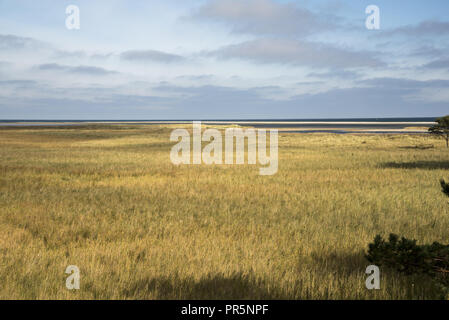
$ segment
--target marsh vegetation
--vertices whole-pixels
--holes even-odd
[[[425,279],[387,271],[381,272],[381,290],[365,289],[365,268],[369,264],[363,256],[368,244],[378,234],[396,233],[423,243],[449,242],[449,206],[439,184],[440,178],[449,178],[449,154],[443,140],[425,135],[352,135],[279,133],[279,170],[274,176],[260,176],[256,165],[173,165],[169,158],[173,143],[169,139],[173,126],[92,125],[75,127],[0,128],[0,298],[9,299],[258,299],[429,299],[438,297],[436,289]],[[81,272],[81,290],[68,291],[65,287],[65,270],[68,265],[77,265]]]

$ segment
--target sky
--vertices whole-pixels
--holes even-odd
[[[92,119],[128,120],[177,119],[277,119],[399,117],[431,117],[449,114],[449,1],[445,0],[356,0],[188,0],[80,0],[62,1],[0,0],[0,119]],[[364,11],[369,4],[379,7],[380,29],[368,29],[364,23],[369,15]],[[80,29],[68,29],[66,8],[72,4],[79,8]]]

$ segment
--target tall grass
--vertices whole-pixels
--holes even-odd
[[[368,243],[379,233],[385,235],[391,232],[417,239],[420,243],[449,242],[449,206],[439,188],[439,178],[449,178],[449,152],[442,141],[427,136],[399,135],[279,134],[279,172],[272,176],[258,176],[259,165],[173,165],[170,161],[170,128],[162,126],[97,126],[49,128],[3,128],[0,133],[0,298],[11,299],[316,299],[429,299],[438,297],[438,292],[427,279],[406,277],[381,268],[381,290],[365,289],[365,269],[368,264],[363,255]],[[81,271],[81,289],[70,291],[65,286],[67,265],[77,265]],[[425,144],[434,144],[433,148],[418,148]]]

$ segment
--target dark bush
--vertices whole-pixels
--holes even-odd
[[[449,197],[449,183],[446,183],[445,180],[441,179],[440,182],[442,188],[442,192]]]
[[[440,136],[444,138],[446,142],[446,145],[449,149],[449,115],[436,119],[436,124],[432,126],[428,129],[429,133],[435,135]]]
[[[448,292],[449,286],[449,245],[445,245],[435,242],[430,245],[417,245],[416,240],[410,240],[403,237],[400,239],[396,234],[390,234],[388,242],[379,235],[376,236],[373,243],[370,243],[366,257],[368,261],[378,266],[384,266],[406,274],[423,274],[427,275]]]

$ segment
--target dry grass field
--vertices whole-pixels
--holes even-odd
[[[422,135],[352,135],[279,133],[279,171],[274,176],[259,176],[259,165],[173,165],[170,160],[170,126],[92,125],[93,126],[0,128],[0,298],[5,299],[429,299],[438,298],[438,292],[428,279],[404,276],[381,268],[381,290],[365,289],[365,250],[376,234],[387,235],[391,232],[415,239],[420,243],[449,242],[449,203],[440,190],[439,178],[449,178],[449,151],[442,140]],[[81,272],[81,289],[69,291],[65,286],[67,265],[77,265]]]

